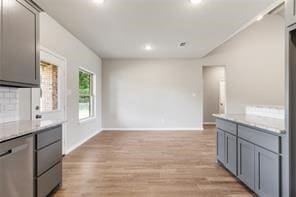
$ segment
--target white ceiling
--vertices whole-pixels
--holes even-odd
[[[189,0],[105,0],[104,5],[96,5],[93,0],[35,0],[47,13],[53,17],[82,41],[102,58],[196,58],[204,56],[217,47],[237,31],[252,20],[268,7],[272,5],[277,0],[204,0],[200,5],[194,5],[190,4]],[[153,46],[154,50],[148,52],[142,49],[147,42]],[[180,42],[187,42],[187,46],[184,48],[177,47]]]

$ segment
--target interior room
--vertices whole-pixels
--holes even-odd
[[[0,36],[0,196],[7,197],[108,197],[147,197],[218,197],[245,197],[249,196],[270,197],[296,197],[296,150],[295,120],[296,114],[296,21],[296,0],[160,0],[0,0]]]

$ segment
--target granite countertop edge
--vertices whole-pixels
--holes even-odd
[[[67,122],[68,121],[62,120],[37,120],[35,121],[29,120],[25,121],[19,121],[4,123],[0,124],[0,143],[24,136],[36,133],[42,130],[43,130],[60,125]],[[8,135],[4,132],[8,130]]]
[[[213,114],[214,117],[218,118],[235,122],[239,123],[253,127],[260,129],[266,130],[273,133],[278,134],[286,134],[286,130],[285,129],[273,126],[270,126],[266,125],[263,123],[254,122],[245,120],[243,118],[233,117],[231,116],[236,116],[249,117],[261,119],[263,118],[265,119],[274,120],[274,118],[264,117],[260,117],[252,115],[240,114],[228,114],[230,115],[224,114]],[[282,120],[283,122],[285,121],[283,120]],[[277,120],[279,120],[278,118]]]

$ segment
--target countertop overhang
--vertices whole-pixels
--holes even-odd
[[[21,120],[23,121],[19,121],[4,123],[0,124],[0,143],[6,141],[16,138],[31,134],[45,129],[60,125],[66,122],[67,121],[61,120]]]
[[[285,125],[285,121],[281,119],[272,118],[260,116],[251,115],[243,114],[213,114],[214,117],[230,121],[239,123],[253,127],[260,129],[266,130],[270,132],[272,132],[276,134],[286,134]]]

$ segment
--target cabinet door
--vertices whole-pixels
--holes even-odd
[[[233,135],[226,133],[225,134],[225,164],[226,168],[230,171],[235,175],[237,175],[237,137]]]
[[[225,149],[225,142],[224,144],[225,136],[225,132],[219,129],[217,129],[217,160],[224,164],[225,158],[225,153],[224,155]]]
[[[286,0],[286,14],[287,26],[289,26],[296,23],[296,0]]]
[[[1,81],[5,81],[14,83],[33,84],[39,85],[39,55],[38,51],[39,33],[39,26],[38,28],[39,20],[39,15],[38,11],[33,8],[27,3],[23,0],[6,0],[2,2],[2,48],[1,77]]]
[[[279,197],[279,190],[280,192],[279,185],[280,179],[279,175],[280,159],[278,155],[264,149],[260,148],[256,146],[255,151],[255,191],[259,196],[264,197]]]
[[[254,190],[254,185],[255,179],[254,174],[255,176],[255,145],[241,139],[238,139],[238,178],[244,183],[251,189]]]

